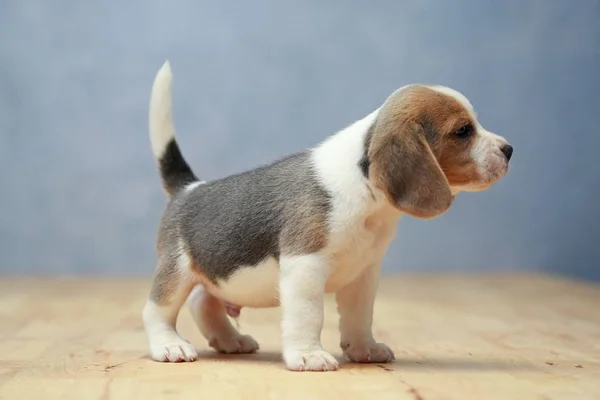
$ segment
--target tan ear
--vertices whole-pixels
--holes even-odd
[[[369,149],[369,158],[371,163],[369,175],[375,185],[385,193],[391,203],[401,211],[418,218],[430,219],[440,215],[450,207],[454,198],[447,180],[426,139],[423,126],[416,122],[406,122],[392,127],[387,124],[376,126]]]

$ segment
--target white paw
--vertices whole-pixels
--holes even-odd
[[[337,370],[339,365],[337,360],[332,355],[325,351],[320,349],[306,352],[296,351],[292,351],[284,352],[284,360],[288,369],[294,371],[332,371]]]
[[[342,343],[341,347],[342,347],[344,354],[350,361],[358,363],[387,363],[392,362],[395,358],[393,351],[386,345],[382,343],[378,343],[374,342],[357,343],[353,344]]]
[[[234,353],[243,354],[256,352],[259,348],[258,344],[250,335],[243,335],[239,334],[223,337],[214,337],[209,340],[209,345],[219,352],[226,353]]]
[[[156,340],[150,347],[152,360],[162,362],[188,362],[195,361],[198,356],[196,349],[192,344],[177,336],[168,335],[172,337],[165,340]]]

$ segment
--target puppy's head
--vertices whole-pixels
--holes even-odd
[[[484,129],[479,122],[471,104],[463,95],[452,89],[438,86],[410,85],[400,89],[390,96],[382,106],[369,132],[367,142],[367,156],[369,163],[369,178],[377,188],[383,191],[391,204],[407,214],[420,218],[433,218],[446,211],[459,191],[484,191],[507,174],[512,148],[505,139]]]

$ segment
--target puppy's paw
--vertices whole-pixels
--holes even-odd
[[[321,349],[305,352],[297,351],[292,351],[284,352],[284,360],[288,369],[294,371],[332,371],[337,370],[339,365],[337,360],[329,353]]]
[[[378,343],[374,342],[356,343],[351,344],[347,343],[341,343],[344,354],[350,361],[357,363],[387,363],[392,362],[395,358],[393,351],[386,345],[382,343]]]
[[[154,340],[150,347],[150,355],[153,360],[161,362],[188,362],[195,361],[198,356],[196,349],[193,345],[180,337],[175,335],[168,335],[169,337]]]
[[[242,335],[238,333],[237,335],[226,336],[222,337],[214,337],[209,340],[209,345],[219,352],[224,353],[233,353],[244,354],[256,352],[259,348],[258,344],[250,335]]]

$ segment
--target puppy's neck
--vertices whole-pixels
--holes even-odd
[[[326,186],[336,194],[350,202],[356,201],[357,205],[376,207],[386,202],[384,195],[372,185],[361,169],[361,162],[366,150],[366,142],[368,131],[378,116],[379,108],[366,116],[332,135],[312,150],[314,161],[320,176]]]
[[[322,153],[327,153],[329,157],[336,154],[335,161],[344,163],[344,167],[351,167],[355,169],[362,158],[365,150],[366,140],[369,130],[375,121],[380,110],[377,109],[361,119],[356,121],[345,128],[333,134],[315,148],[314,151]]]

